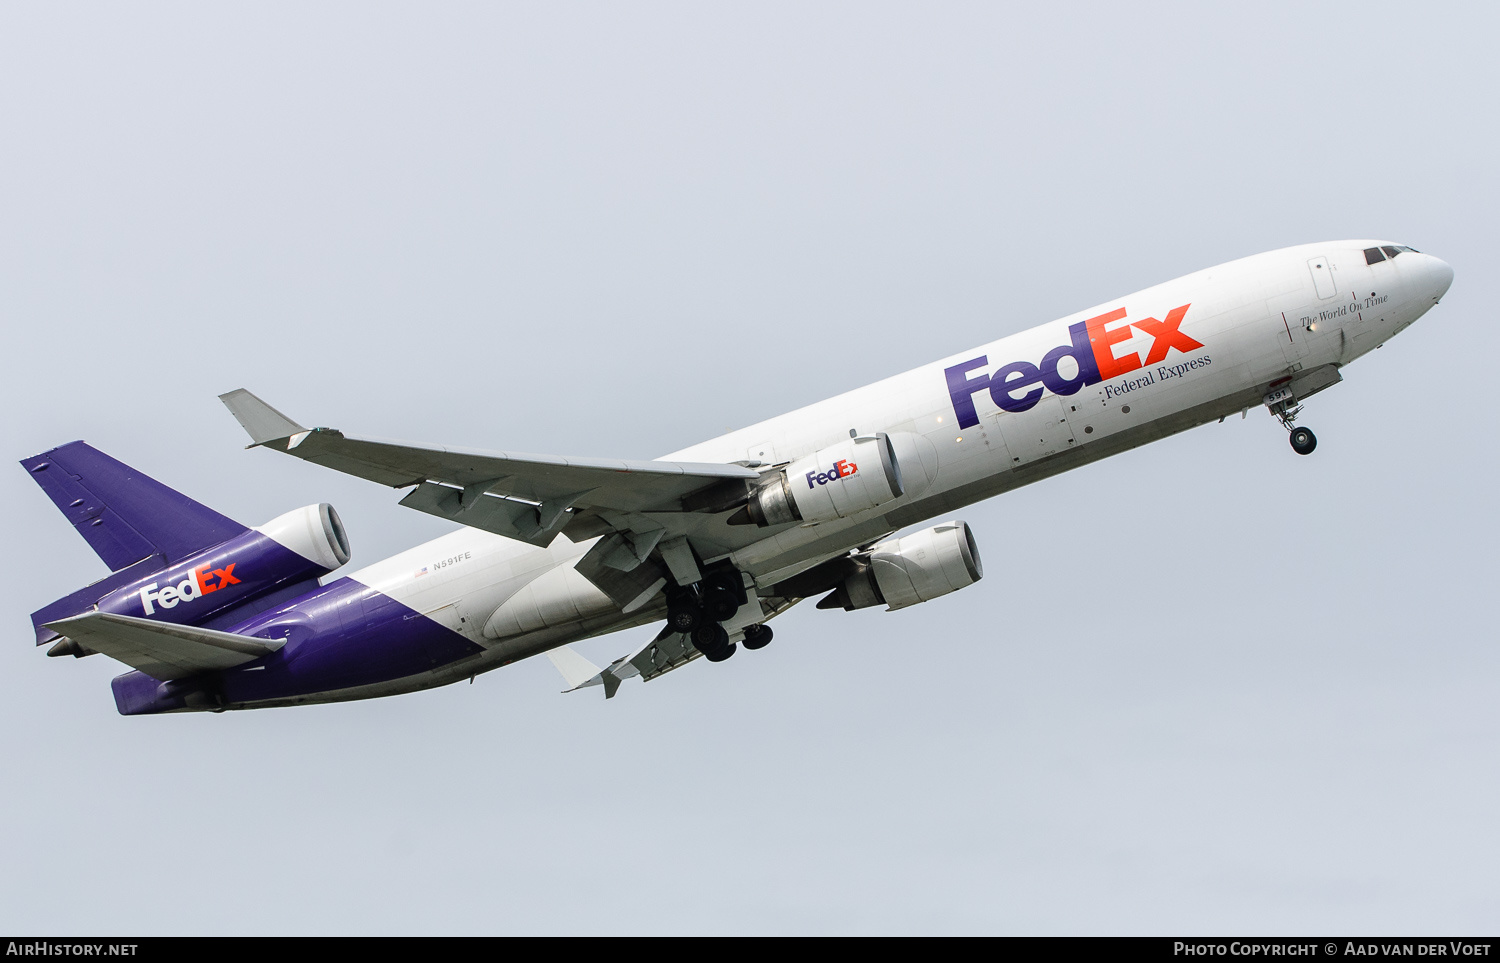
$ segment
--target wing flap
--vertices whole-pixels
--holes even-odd
[[[626,659],[627,663],[640,677],[647,682],[701,657],[702,653],[690,642],[684,633],[664,632],[647,645]],[[622,678],[628,676],[621,673]]]
[[[184,678],[201,673],[231,668],[274,653],[280,644],[210,629],[156,622],[151,620],[100,612],[90,613],[49,623],[46,627],[88,648],[105,654],[162,681]]]
[[[615,660],[602,671],[569,647],[548,651],[548,656],[569,686],[565,693],[596,685],[604,685],[606,699],[614,698],[623,680],[638,676],[647,681],[700,657],[701,653],[690,643],[685,635],[664,627],[660,633],[630,653]]]
[[[686,634],[673,631],[670,626],[664,626],[657,635],[627,654],[616,659],[591,677],[583,678],[584,670],[595,668],[575,653],[552,659],[570,686],[569,691],[602,683],[607,698],[612,698],[624,680],[636,676],[648,682],[704,656],[694,645]],[[761,624],[788,610],[799,600],[777,597],[760,597],[750,588],[750,603],[724,625],[733,640],[741,639],[744,627],[753,624]]]

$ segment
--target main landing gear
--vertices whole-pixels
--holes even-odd
[[[668,596],[667,623],[672,630],[686,635],[693,646],[712,662],[724,662],[736,652],[738,645],[730,641],[728,632],[721,623],[732,620],[748,599],[738,572],[730,570],[707,575],[695,588],[676,588]],[[754,650],[765,647],[773,637],[772,629],[763,625],[751,625],[743,628],[744,648]]]
[[[1295,419],[1302,409],[1289,387],[1284,387],[1267,395],[1267,409],[1276,417],[1289,432],[1289,440],[1292,448],[1299,455],[1310,455],[1316,449],[1317,439],[1311,429],[1295,426]]]
[[[730,642],[727,631],[716,622],[704,621],[689,634],[692,644],[712,662],[723,662],[734,654],[737,647],[735,643]]]

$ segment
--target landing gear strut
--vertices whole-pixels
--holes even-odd
[[[701,594],[703,609],[707,616],[716,622],[723,622],[732,619],[741,606],[748,600],[737,572],[732,571],[716,573],[704,579],[701,585]]]
[[[1289,441],[1294,451],[1300,455],[1310,455],[1317,446],[1317,438],[1309,428],[1295,426],[1295,421],[1302,408],[1289,387],[1284,387],[1267,395],[1266,405],[1268,409],[1282,424],[1289,432]]]
[[[744,647],[749,650],[757,650],[763,648],[771,642],[773,637],[773,630],[767,625],[753,625],[744,628]]]

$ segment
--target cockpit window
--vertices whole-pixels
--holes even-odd
[[[1368,266],[1389,259],[1393,259],[1403,252],[1421,253],[1410,247],[1402,245],[1383,245],[1383,246],[1368,248],[1363,250]]]

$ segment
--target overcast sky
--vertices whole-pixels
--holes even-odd
[[[1266,412],[1189,432],[967,509],[987,578],[961,593],[899,613],[792,610],[769,648],[621,689],[570,694],[545,658],[446,689],[340,706],[135,718],[115,714],[109,658],[48,659],[33,645],[28,613],[106,572],[18,465],[0,473],[6,521],[0,593],[10,643],[0,648],[0,931],[46,933],[1070,933],[1493,934],[1500,926],[1494,425],[1496,178],[1494,8],[1477,4],[861,4],[6,4],[0,7],[0,320],[5,334],[3,450],[11,462],[79,437],[249,525],[319,500],[340,509],[361,566],[449,530],[379,486],[255,450],[214,396],[246,386],[302,422],[419,441],[569,454],[652,457],[1232,257],[1310,241],[1377,236],[1439,255],[1457,271],[1446,301],[1307,406],[1319,450],[1301,459]],[[631,650],[643,629],[582,645],[599,662]]]

